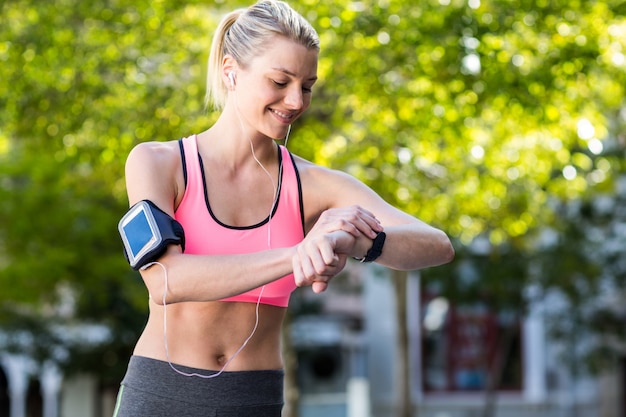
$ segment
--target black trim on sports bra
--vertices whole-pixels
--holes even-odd
[[[283,168],[282,153],[278,144],[277,143],[279,168],[277,190],[273,209],[270,215],[263,220],[256,224],[247,226],[234,226],[226,224],[219,220],[214,213],[211,208],[208,196],[208,190],[202,158],[198,151],[198,162],[200,167],[204,192],[205,202],[208,212],[215,222],[223,227],[235,230],[245,230],[257,228],[267,223],[275,214],[279,205],[282,186],[283,174]]]
[[[306,236],[304,211],[303,198],[302,186],[300,176],[295,160],[294,155],[288,151],[293,166],[297,181],[298,191],[299,205],[303,235]]]
[[[184,180],[184,184],[186,190],[187,184],[187,173],[186,160],[184,148],[183,140],[182,138],[178,140],[179,144],[182,165]]]

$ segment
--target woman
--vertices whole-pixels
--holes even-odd
[[[164,254],[140,271],[151,298],[149,320],[136,346],[118,396],[115,416],[280,416],[283,402],[283,365],[280,352],[280,330],[290,294],[297,286],[311,286],[316,293],[324,291],[331,278],[342,270],[350,256],[398,269],[411,270],[447,263],[453,258],[453,249],[446,234],[390,206],[365,185],[349,175],[315,165],[291,154],[272,140],[287,138],[292,123],[308,108],[317,74],[319,39],[312,26],[284,2],[264,0],[248,8],[225,15],[215,35],[209,61],[208,98],[222,113],[214,125],[203,132],[178,141],[140,143],[129,155],[126,167],[127,191],[131,205],[147,199],[184,226],[185,244],[169,244]]]

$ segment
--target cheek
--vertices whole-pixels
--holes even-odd
[[[257,115],[253,117],[262,117],[265,112],[267,107],[272,103],[274,99],[273,95],[266,92],[255,91],[251,91],[245,95],[245,103],[241,107],[245,113],[246,113],[251,117]]]
[[[253,93],[254,100],[257,104],[262,105],[268,105],[275,102],[280,100],[281,98],[280,92],[270,89],[260,89]]]
[[[303,97],[303,106],[304,104],[303,110],[305,110],[310,106],[312,99],[312,95],[310,94],[305,94]]]

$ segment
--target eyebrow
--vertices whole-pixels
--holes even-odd
[[[286,69],[281,67],[275,67],[271,69],[281,72],[291,76],[296,77],[297,75],[289,70]],[[315,81],[319,78],[316,76],[309,78],[308,81]]]

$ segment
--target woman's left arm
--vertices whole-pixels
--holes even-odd
[[[381,255],[375,261],[392,269],[405,270],[415,270],[449,263],[454,257],[454,249],[447,235],[442,231],[394,207],[385,201],[369,187],[350,175],[339,171],[323,168],[301,160],[304,202],[306,219],[313,224],[324,211],[354,206],[358,206],[372,213],[380,223],[386,236]],[[374,240],[365,233],[357,237],[357,242],[354,247],[360,254],[351,253],[351,256],[363,257],[372,246]]]

